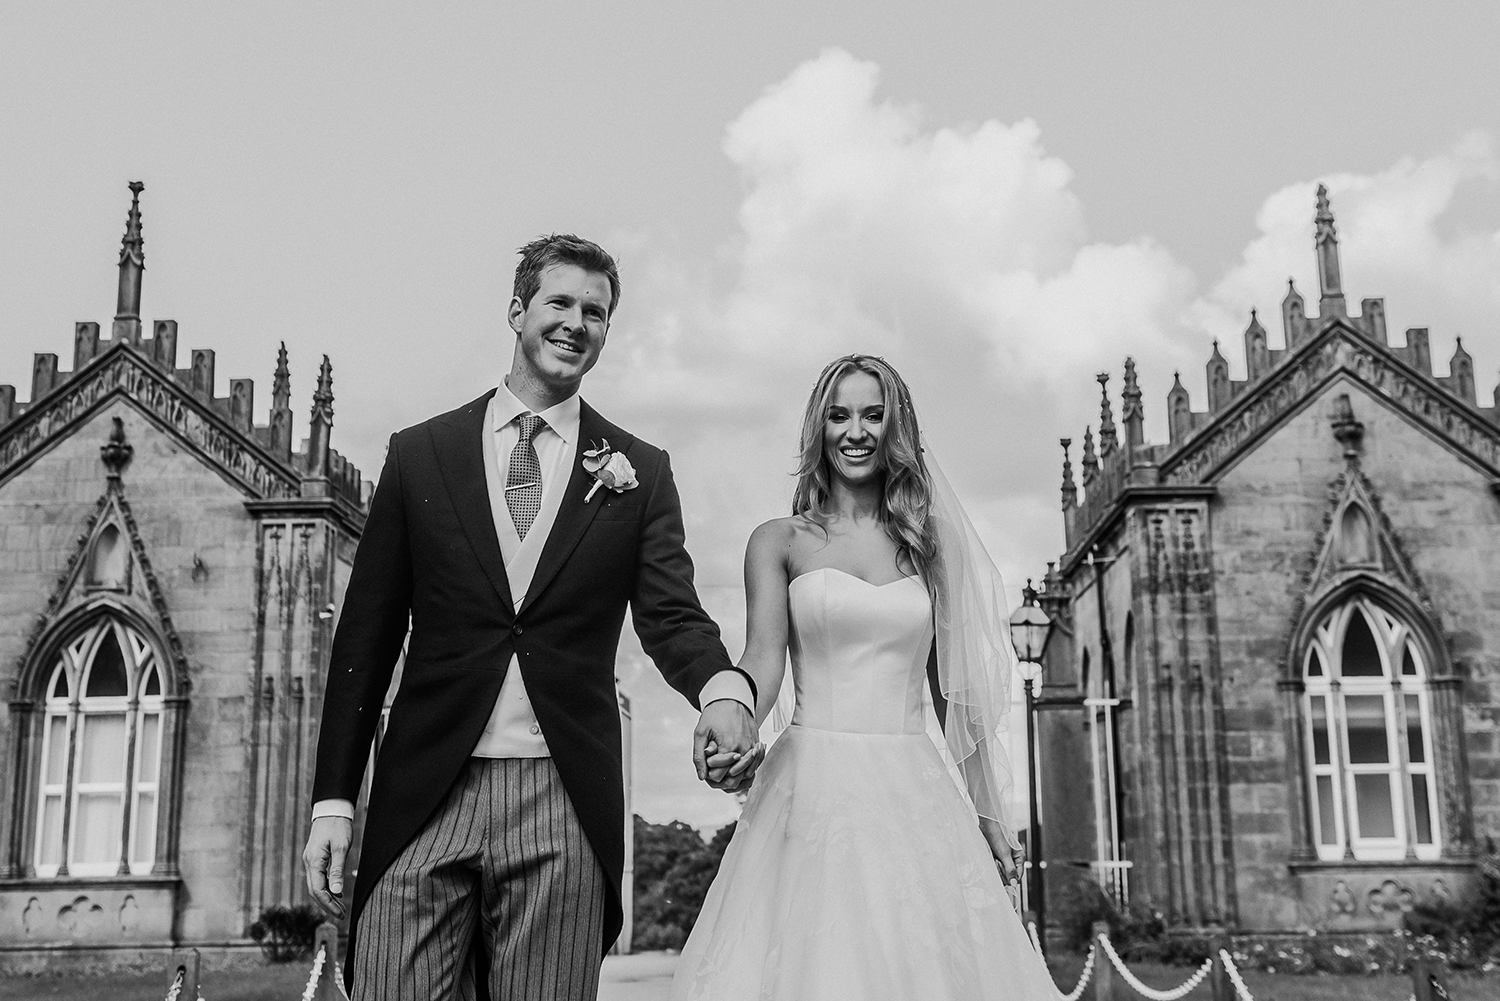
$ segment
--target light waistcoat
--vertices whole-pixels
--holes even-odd
[[[553,527],[569,477],[571,460],[577,455],[580,400],[576,394],[538,414],[545,423],[533,440],[542,476],[542,505],[524,540],[517,533],[504,493],[511,455],[520,437],[517,418],[531,411],[502,384],[489,402],[483,441],[487,489],[513,602],[518,611],[524,604],[542,549]],[[472,754],[479,758],[546,757],[550,754],[527,693],[517,657],[513,654],[493,710]]]

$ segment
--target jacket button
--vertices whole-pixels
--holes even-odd
[[[512,635],[518,637],[523,634],[523,628],[519,625],[514,625],[512,629]]]

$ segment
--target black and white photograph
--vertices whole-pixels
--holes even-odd
[[[0,1001],[1478,1001],[1500,997],[1500,7],[1479,3],[896,2],[226,3],[7,0],[0,21],[0,643]]]

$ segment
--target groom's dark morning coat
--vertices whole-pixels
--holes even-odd
[[[698,691],[717,671],[732,668],[715,627],[696,598],[678,498],[666,453],[624,432],[582,403],[578,437],[583,449],[605,440],[635,466],[639,487],[619,494],[602,488],[585,504],[592,480],[575,454],[565,493],[522,609],[514,610],[488,494],[482,447],[486,409],[491,392],[464,407],[394,434],[368,515],[331,650],[312,800],[356,799],[386,692],[411,621],[404,670],[375,765],[352,905],[348,956],[354,956],[358,919],[376,881],[427,821],[454,783],[484,729],[514,652],[551,756],[587,837],[610,880],[601,955],[618,936],[622,922],[619,894],[624,859],[624,815],[620,729],[614,675],[617,644],[628,604],[644,648],[669,683],[697,706]]]

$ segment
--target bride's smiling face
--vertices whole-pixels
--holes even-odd
[[[870,374],[856,371],[844,376],[835,386],[824,422],[824,452],[833,476],[855,486],[870,482],[881,472],[879,444],[885,428],[885,403],[880,381]]]

